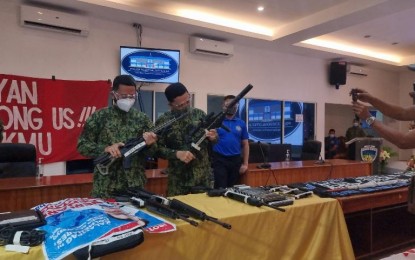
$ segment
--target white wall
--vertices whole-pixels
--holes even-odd
[[[328,84],[328,61],[321,59],[294,55],[253,48],[249,46],[235,45],[235,55],[230,58],[221,58],[197,55],[188,52],[188,36],[143,27],[142,47],[181,49],[181,62],[180,79],[191,91],[196,93],[196,106],[206,111],[206,94],[236,94],[250,82],[254,87],[246,97],[313,102],[317,104],[316,139],[323,140],[329,126],[325,126],[325,103],[350,104],[349,89],[356,87],[366,89],[393,103],[404,102],[399,87],[400,81],[414,81],[414,76],[400,77],[398,73],[372,69],[368,69],[369,77],[347,78],[347,84],[338,90]],[[17,1],[3,0],[0,4],[0,73],[49,78],[54,74],[58,79],[77,80],[99,80],[112,79],[119,73],[119,45],[136,46],[136,31],[131,25],[90,17],[90,33],[88,37],[82,37],[21,27],[18,20],[19,6]],[[145,87],[163,91],[166,85],[159,84]],[[55,167],[51,170],[46,169],[46,174],[60,170]]]

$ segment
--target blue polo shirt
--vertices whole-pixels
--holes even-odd
[[[229,128],[230,132],[228,132],[222,128],[218,128],[217,130],[219,137],[219,141],[213,147],[213,151],[220,154],[224,156],[235,156],[241,154],[241,140],[248,140],[248,134],[246,125],[244,121],[238,118],[226,119],[226,117],[222,124]]]

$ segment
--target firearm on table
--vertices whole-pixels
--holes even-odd
[[[200,129],[204,129],[204,135],[199,138],[196,142],[192,142],[191,145],[192,148],[197,151],[200,151],[200,145],[206,138],[206,132],[212,129],[220,128],[221,127],[228,131],[230,130],[222,124],[225,118],[226,114],[227,111],[235,106],[253,87],[250,83],[249,85],[244,88],[229,104],[226,109],[214,116],[214,113],[211,113],[204,118],[196,128],[192,131],[190,135],[192,135],[198,131]]]
[[[131,160],[131,156],[143,150],[147,146],[143,137],[133,138],[128,140],[123,147],[120,148],[121,155],[124,157],[123,165],[126,169],[130,168]],[[112,163],[118,159],[113,157],[108,153],[106,153],[94,159],[94,163],[102,175],[107,175],[109,167]],[[175,117],[156,127],[150,130],[150,132],[155,132],[153,133],[158,134],[164,130],[169,127],[175,122],[185,117],[189,113],[185,113],[176,118]]]
[[[208,215],[204,212],[197,209],[179,200],[175,199],[169,199],[152,193],[140,188],[136,188],[134,189],[128,189],[128,194],[139,198],[143,200],[146,208],[150,211],[175,219],[179,218],[193,225],[193,226],[197,226],[198,223],[188,218],[190,217],[204,221],[210,221],[219,225],[227,229],[231,229],[231,225],[220,221],[218,219]],[[132,199],[133,204],[135,199]]]
[[[293,200],[280,200],[265,202],[263,200],[244,194],[240,193],[236,191],[231,188],[226,188],[228,189],[213,189],[207,192],[207,195],[211,197],[220,196],[224,196],[237,201],[242,202],[249,205],[258,207],[265,206],[284,212],[286,210],[279,207],[283,206],[291,205],[293,204]]]

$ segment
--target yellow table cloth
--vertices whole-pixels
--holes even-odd
[[[177,225],[177,232],[161,234],[145,234],[144,242],[135,248],[101,257],[102,260],[171,259],[239,259],[274,259],[317,259],[322,260],[355,259],[343,213],[337,200],[315,196],[295,201],[294,205],[284,207],[287,212],[282,212],[266,207],[255,207],[223,197],[209,197],[205,194],[193,194],[184,196],[177,196],[176,198],[212,216],[232,225],[231,231],[209,221],[200,222],[198,228],[180,220],[170,221]],[[31,249],[28,255],[17,253],[5,252],[4,247],[0,247],[0,259],[43,259],[40,246]],[[71,256],[66,259],[73,259]]]

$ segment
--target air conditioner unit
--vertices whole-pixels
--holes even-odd
[[[75,15],[51,10],[29,6],[21,5],[20,10],[20,24],[23,26],[33,28],[46,30],[65,33],[82,36],[88,36],[89,32],[89,22],[87,18],[79,15]]]
[[[190,37],[189,44],[189,48],[190,52],[224,57],[229,57],[233,56],[233,49],[234,51],[233,45],[225,42],[217,41],[199,37]]]
[[[350,65],[349,70],[349,74],[361,76],[367,76],[367,72],[365,68],[358,66],[354,65]]]

